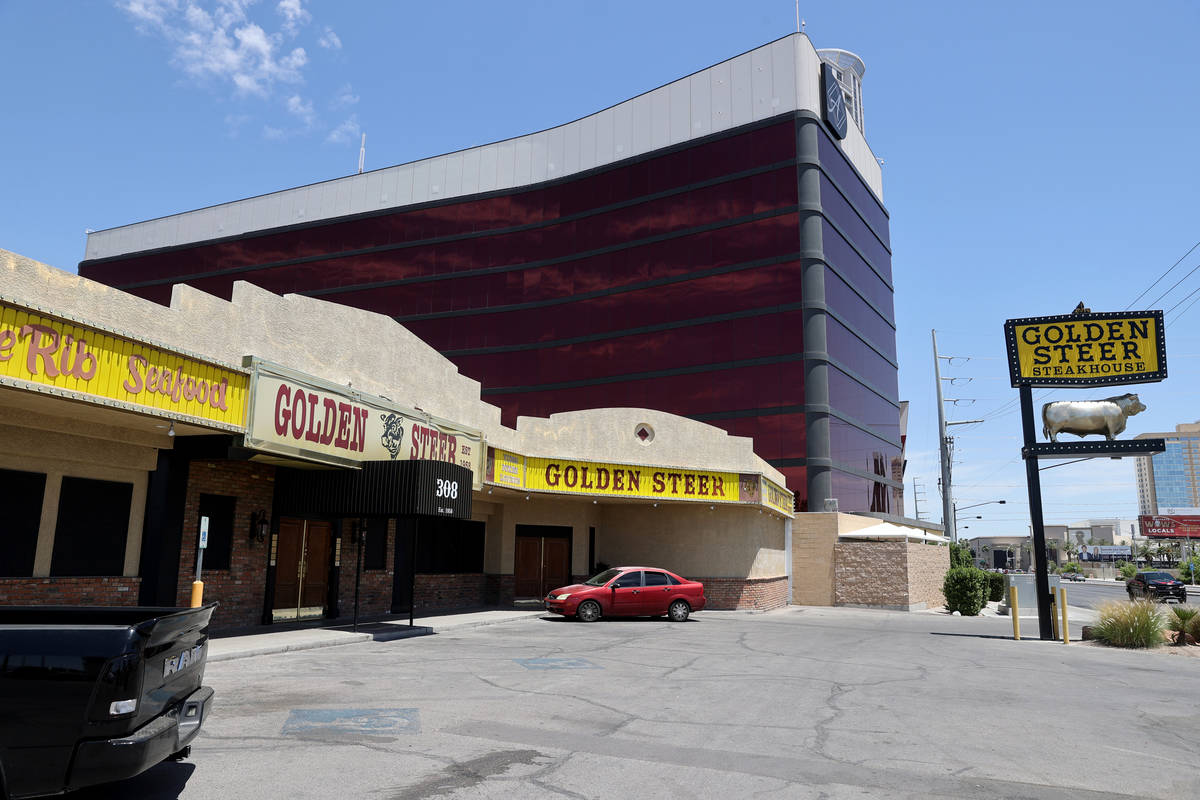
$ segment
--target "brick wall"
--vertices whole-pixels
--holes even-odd
[[[248,536],[251,514],[256,511],[271,512],[274,492],[275,467],[249,462],[215,461],[194,461],[190,465],[183,524],[183,538],[180,557],[177,603],[182,606],[190,605],[191,586],[195,576],[195,559],[197,539],[199,498],[202,493],[237,496],[229,570],[203,570],[204,601],[220,603],[212,619],[212,628],[218,630],[255,626],[262,622],[270,541],[251,543]]]
[[[414,609],[457,609],[484,606],[487,586],[487,576],[482,573],[469,573],[467,574],[417,574],[414,580]]]
[[[927,608],[943,608],[946,602],[943,592],[945,574],[950,569],[949,548],[909,542],[908,547],[908,574],[910,603],[918,604],[924,603]]]
[[[141,579],[137,577],[57,577],[35,578],[0,578],[0,605],[84,605],[137,606]]]
[[[490,573],[484,575],[484,601],[486,605],[507,606],[513,605],[515,598],[515,576],[511,574],[494,574]]]
[[[835,571],[834,588],[834,604],[904,609],[908,610],[912,605],[909,594],[907,542],[901,541],[864,541],[839,541],[834,548]]]
[[[390,612],[393,589],[394,571],[395,519],[388,521],[385,570],[362,570],[359,580],[360,615],[381,615]],[[339,577],[339,611],[342,616],[349,616],[354,614],[355,573],[358,563],[358,543],[351,541],[350,522],[345,522],[343,532],[341,562]]]
[[[707,601],[707,608],[717,610],[735,610],[744,609],[765,610],[784,606],[787,601],[787,576],[770,578],[750,579],[715,577],[695,578],[704,584]]]

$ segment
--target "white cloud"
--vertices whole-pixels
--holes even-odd
[[[327,135],[326,141],[330,143],[339,144],[353,143],[358,142],[361,134],[361,130],[356,114],[353,114]]]
[[[302,0],[280,0],[277,6],[277,12],[284,17],[283,28],[291,35],[296,35],[300,26],[309,23],[312,18],[309,12],[302,7]]]
[[[269,33],[256,22],[250,20],[247,11],[254,0],[217,0],[203,5],[200,0],[192,0],[183,5],[177,0],[123,0],[118,5],[135,20],[141,32],[162,37],[172,49],[172,63],[192,77],[228,82],[238,95],[268,96],[275,83],[303,83],[302,70],[308,59],[303,46],[286,51],[281,46],[284,37],[278,32]],[[284,29],[290,31],[311,17],[298,0],[282,0],[277,8],[284,19]]]
[[[267,125],[263,125],[262,135],[264,139],[280,141],[286,139],[286,133],[284,130]]]
[[[348,82],[338,89],[332,104],[333,108],[338,108],[345,107],[357,104],[361,100],[359,96],[354,94],[351,86]]]
[[[342,48],[342,43],[339,37],[330,27],[326,26],[323,33],[318,39],[318,44],[322,47],[328,49],[333,49],[337,50]]]
[[[287,111],[302,120],[306,127],[311,127],[314,122],[316,117],[311,100],[305,101],[298,95],[293,95],[287,99],[286,103]]]

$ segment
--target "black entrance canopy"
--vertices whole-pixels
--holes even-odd
[[[466,519],[470,519],[472,512],[472,470],[446,462],[426,460],[394,461],[365,461],[361,470],[280,468],[276,474],[276,507],[294,515],[335,516],[349,517],[422,515]]]

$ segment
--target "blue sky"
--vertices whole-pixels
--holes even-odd
[[[799,6],[815,46],[850,49],[865,60],[864,99],[867,138],[883,165],[885,202],[891,214],[902,398],[911,402],[907,514],[914,516],[914,488],[921,518],[940,520],[935,399],[930,331],[936,327],[944,364],[949,419],[986,419],[983,424],[954,426],[958,505],[1008,500],[971,511],[963,536],[1027,532],[1028,516],[1016,391],[1008,385],[1002,333],[1005,318],[1070,312],[1081,299],[1097,312],[1149,307],[1167,310],[1168,380],[1135,387],[1149,410],[1131,419],[1126,436],[1200,420],[1200,302],[1199,247],[1154,287],[1150,285],[1200,240],[1197,157],[1200,5],[1188,2],[827,3]],[[0,75],[5,115],[0,131],[0,247],[73,271],[84,253],[84,229],[101,229],[349,174],[357,169],[360,134],[367,133],[366,169],[379,168],[550,127],[595,111],[794,31],[793,0],[610,2],[454,2],[170,0],[0,0],[0,39],[7,67]],[[1132,461],[1127,459],[1060,466],[1042,473],[1047,523],[1137,514]],[[1036,400],[1097,398],[1126,391],[1118,387],[1038,393]]]

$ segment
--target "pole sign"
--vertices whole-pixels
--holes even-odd
[[[1004,325],[1011,385],[1019,390],[1023,437],[1022,457],[1025,461],[1034,551],[1040,637],[1044,640],[1054,638],[1038,460],[1045,458],[1146,455],[1166,449],[1162,439],[1117,441],[1116,436],[1124,432],[1128,418],[1147,409],[1135,394],[1079,401],[1057,401],[1044,404],[1036,417],[1033,402],[1032,387],[1066,387],[1077,388],[1163,381],[1168,376],[1162,310],[1093,313],[1081,303],[1072,314],[1010,319]],[[1057,437],[1065,433],[1080,437],[1100,435],[1105,441],[1081,442],[1059,442]],[[1037,441],[1038,427],[1049,442]]]
[[[209,517],[203,515],[200,519],[200,534],[198,547],[202,550],[207,548],[209,529]]]
[[[1132,312],[1088,313],[1006,320],[1005,330],[1012,386],[1063,387],[1098,386],[1161,381],[1167,377],[1167,368],[1162,310]]]

